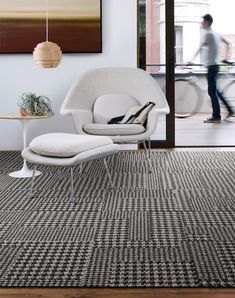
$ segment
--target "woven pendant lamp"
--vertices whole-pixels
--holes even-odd
[[[38,66],[44,68],[55,68],[60,64],[62,57],[62,52],[59,46],[55,43],[48,41],[48,0],[45,0],[46,10],[46,41],[38,44],[35,48],[33,54],[33,58]]]

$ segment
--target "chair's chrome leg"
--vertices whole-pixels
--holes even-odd
[[[151,162],[151,160],[148,156],[147,160],[149,167],[149,173],[152,173],[153,172],[153,168]]]
[[[33,173],[32,176],[30,189],[29,194],[30,199],[33,195],[33,188],[34,184],[35,176],[37,165],[34,165],[33,169]]]
[[[110,182],[111,187],[113,188],[114,187],[111,177],[108,167],[106,159],[104,157],[104,163],[107,174]]]
[[[114,154],[110,163],[110,167],[111,165],[114,170],[117,168],[118,158],[118,154]]]
[[[153,170],[151,162],[150,155],[149,156],[150,152],[151,151],[147,150],[150,148],[147,149],[146,143],[144,140],[143,143],[145,151],[146,158],[148,163],[149,169],[148,170],[150,174],[151,172],[152,174]],[[149,151],[149,155],[148,152]]]
[[[143,141],[144,148],[145,152],[146,158],[148,158],[148,154],[147,150],[148,150],[146,145],[146,141]]]
[[[70,200],[72,204],[75,204],[74,191],[74,187],[73,172],[73,167],[70,167]]]
[[[151,158],[151,140],[149,137],[148,142],[148,150],[149,158]]]

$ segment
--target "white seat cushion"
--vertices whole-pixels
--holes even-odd
[[[29,145],[30,149],[34,152],[40,155],[46,156],[57,157],[71,157],[83,152],[105,145],[109,145],[113,143],[111,139],[107,137],[97,136],[91,136],[74,134],[64,133],[51,133],[49,134],[45,134],[37,137],[32,140]]]
[[[145,127],[141,125],[137,124],[101,124],[89,123],[84,126],[83,129],[86,133],[94,135],[112,136],[119,135],[134,135],[143,133],[145,131]]]

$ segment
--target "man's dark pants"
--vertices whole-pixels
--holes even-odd
[[[226,107],[229,113],[232,113],[233,111],[231,107],[223,96],[223,95],[217,88],[217,79],[219,68],[219,66],[217,65],[210,65],[212,66],[208,66],[207,78],[208,82],[208,93],[211,99],[212,105],[212,117],[215,118],[219,119],[221,118],[220,109],[219,99],[221,100]]]

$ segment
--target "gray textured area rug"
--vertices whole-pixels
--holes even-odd
[[[108,161],[112,163],[112,176],[115,186],[111,191],[108,187],[108,181],[102,161],[96,161],[86,165],[82,174],[76,171],[75,183],[77,206],[71,206],[68,200],[69,190],[69,176],[67,170],[63,171],[61,181],[56,168],[40,167],[43,175],[36,178],[35,197],[31,199],[27,198],[27,190],[30,184],[30,179],[15,179],[8,176],[9,172],[20,168],[22,164],[20,154],[10,152],[0,152],[0,286],[5,287],[23,286],[28,287],[235,287],[235,152],[200,152],[152,153],[153,173],[148,173],[144,154],[140,152],[122,152]]]

